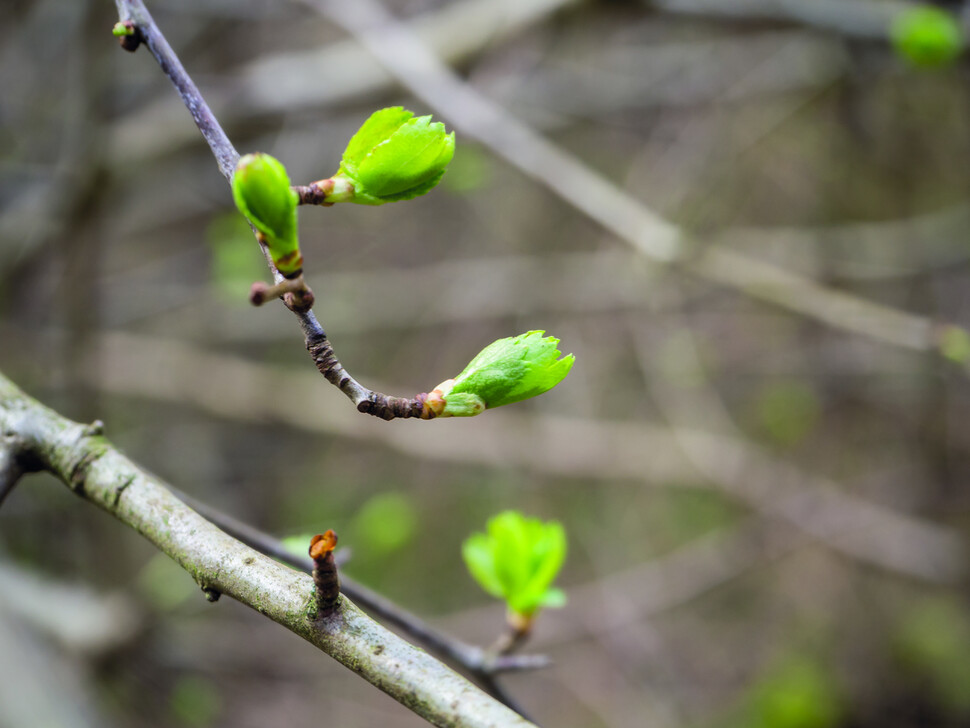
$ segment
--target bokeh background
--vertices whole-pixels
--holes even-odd
[[[488,341],[533,329],[547,329],[578,359],[567,381],[541,398],[467,421],[382,422],[358,414],[308,361],[295,320],[282,306],[249,307],[249,283],[269,279],[258,250],[188,113],[147,52],[124,53],[109,34],[117,15],[108,0],[4,0],[0,17],[0,369],[35,396],[75,420],[104,420],[109,437],[133,459],[196,498],[282,538],[335,529],[353,554],[345,571],[462,639],[487,645],[502,629],[504,608],[477,589],[461,564],[460,541],[504,508],[561,521],[569,534],[565,609],[542,614],[527,649],[552,656],[553,667],[501,681],[540,725],[560,727],[879,728],[970,725],[970,616],[967,609],[970,413],[965,325],[970,318],[970,67],[915,68],[887,42],[889,22],[905,2],[426,0],[388,2],[389,9],[472,87],[650,210],[693,251],[684,262],[661,265],[572,205],[592,196],[581,177],[572,202],[462,132],[476,121],[430,108],[374,63],[347,32],[306,5],[245,0],[155,0],[149,7],[240,151],[270,151],[300,183],[331,175],[348,136],[375,107],[402,104],[459,128],[457,157],[439,189],[419,200],[377,208],[301,209],[301,238],[318,314],[345,366],[367,386],[404,396],[454,375]],[[422,721],[296,637],[229,599],[208,605],[190,578],[133,533],[43,476],[24,481],[0,510],[0,725],[6,728],[109,726],[419,726]]]

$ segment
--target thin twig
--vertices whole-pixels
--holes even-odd
[[[238,153],[141,0],[115,0],[121,22],[133,26],[140,42],[146,45],[167,77],[171,80],[196,124],[216,158],[221,173],[230,183],[239,157]],[[321,373],[356,405],[358,411],[387,420],[398,418],[430,418],[431,414],[424,406],[424,397],[406,398],[392,397],[366,388],[349,375],[337,358],[324,330],[309,307],[290,305],[291,309],[298,319],[304,333],[307,349]],[[280,283],[282,276],[268,259],[275,283]]]
[[[331,614],[319,619],[314,610],[314,584],[310,577],[280,564],[227,535],[174,496],[162,481],[144,472],[100,436],[98,428],[74,423],[38,403],[0,374],[0,432],[12,434],[37,467],[51,472],[83,499],[93,503],[144,536],[188,571],[205,591],[235,598],[285,627],[328,654],[433,724],[447,728],[528,728],[533,725],[439,662],[370,619],[342,594]]]

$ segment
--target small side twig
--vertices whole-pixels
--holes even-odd
[[[340,591],[340,584],[334,553],[338,539],[336,533],[329,528],[324,534],[314,536],[310,543],[309,554],[315,564],[312,573],[315,586],[315,595],[314,600],[317,619],[327,616],[337,607]]]
[[[488,652],[496,659],[502,656],[506,656],[518,649],[526,642],[531,634],[531,630],[532,624],[531,620],[520,619],[510,620],[502,633],[490,647]]]
[[[255,306],[260,306],[275,298],[282,298],[290,309],[296,311],[308,311],[312,306],[315,299],[313,292],[309,289],[302,274],[292,278],[284,278],[271,285],[261,281],[253,283],[250,292],[250,302]]]

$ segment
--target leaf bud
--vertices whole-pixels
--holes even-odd
[[[447,133],[443,122],[431,122],[431,116],[415,117],[413,113],[401,107],[390,107],[378,111],[371,115],[353,136],[344,152],[339,170],[332,179],[333,187],[326,197],[327,202],[352,202],[360,204],[377,205],[410,199],[427,193],[439,182],[454,154],[455,144],[455,132]]]
[[[569,372],[576,358],[571,354],[563,357],[558,348],[559,338],[543,336],[544,331],[531,331],[518,336],[497,340],[481,351],[456,378],[442,383],[429,395],[427,403],[434,408],[438,416],[474,416],[487,409],[517,402],[540,395],[558,384]]]
[[[527,631],[534,614],[543,607],[562,607],[565,603],[565,593],[552,586],[563,565],[567,549],[567,539],[562,525],[555,521],[544,522],[536,518],[529,518],[517,511],[505,511],[488,520],[485,532],[474,533],[463,543],[462,554],[467,567],[473,577],[486,592],[506,602],[511,624],[521,631]]]
[[[285,167],[269,154],[255,153],[246,155],[239,160],[232,181],[233,196],[237,207],[256,229],[269,250],[274,263],[284,277],[293,278],[302,273],[302,256],[299,249],[297,229],[297,206],[299,197],[291,187]]]

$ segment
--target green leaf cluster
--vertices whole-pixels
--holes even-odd
[[[328,202],[354,202],[359,204],[376,205],[406,200],[425,194],[438,184],[454,154],[455,146],[455,132],[447,133],[442,122],[431,122],[431,116],[415,117],[413,113],[401,107],[390,107],[378,111],[371,115],[353,136],[344,152],[338,173],[333,178],[337,185],[333,194],[327,196]],[[351,183],[341,185],[342,180]]]
[[[914,66],[922,68],[939,68],[950,64],[961,54],[964,44],[963,35],[957,19],[950,13],[937,7],[922,5],[903,10],[895,19],[891,29],[891,39],[897,52]]]
[[[544,331],[530,331],[520,335],[495,341],[480,352],[455,379],[452,388],[444,395],[445,405],[443,416],[467,416],[477,414],[483,409],[496,407],[521,401],[544,393],[564,379],[571,369],[575,359],[572,353],[562,358],[558,347],[560,340],[552,336],[544,337]]]
[[[238,162],[232,181],[233,196],[237,207],[262,235],[276,266],[285,277],[297,276],[302,270],[302,258],[300,254],[297,229],[297,206],[300,198],[291,186],[285,167],[269,154],[255,153],[243,156]]]
[[[551,586],[563,564],[567,548],[565,532],[561,524],[555,521],[544,522],[535,518],[528,518],[516,511],[506,511],[495,516],[488,521],[485,533],[474,533],[463,543],[462,554],[470,573],[486,592],[507,602],[509,612],[529,620],[541,607],[562,607],[566,601],[564,592]]]

